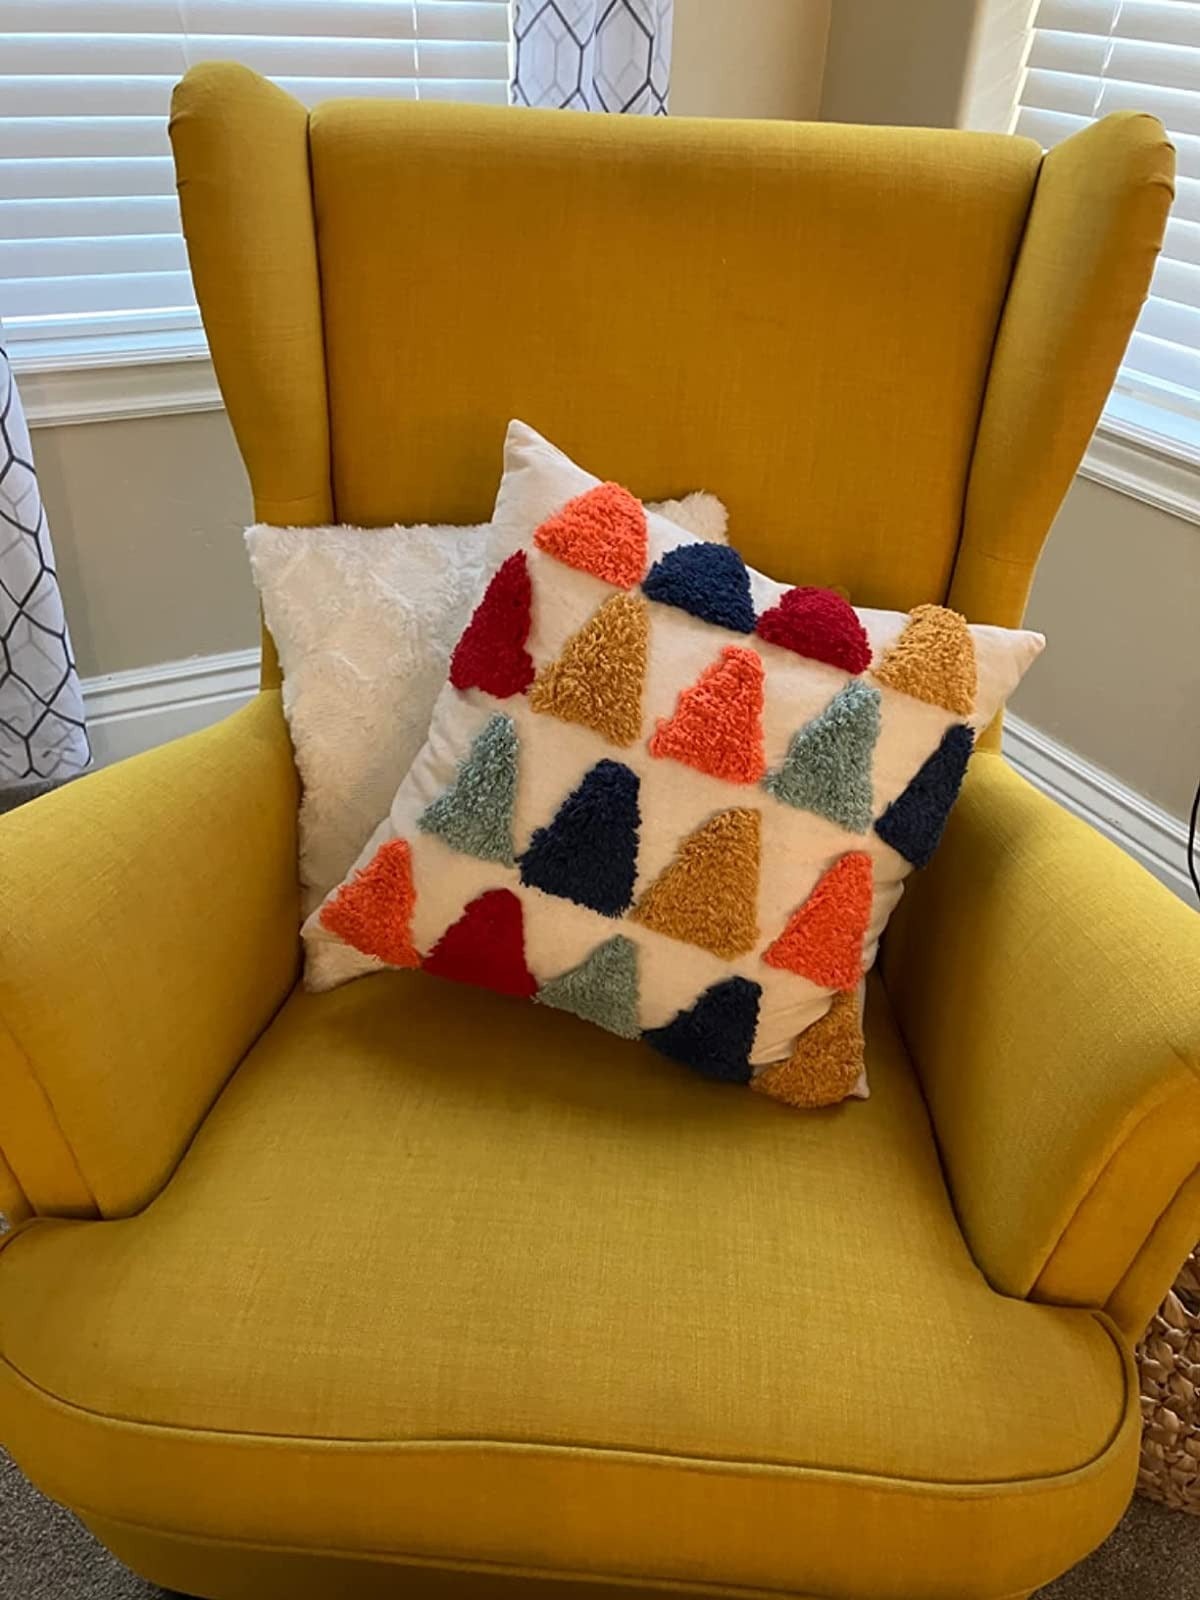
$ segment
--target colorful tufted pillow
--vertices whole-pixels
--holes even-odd
[[[823,1105],[864,1090],[860,982],[908,872],[929,860],[958,791],[977,731],[988,723],[1044,644],[1036,633],[975,626],[936,604],[901,613],[856,610],[830,590],[780,585],[747,568],[733,549],[688,538],[614,483],[599,483],[521,423],[511,424],[494,523],[516,547],[495,576],[456,646],[426,744],[351,876],[305,924],[309,985],[319,989],[383,966],[410,967],[571,1012],[712,1078],[745,1084],[792,1105]]]

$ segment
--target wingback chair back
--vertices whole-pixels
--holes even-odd
[[[312,111],[243,67],[211,63],[192,69],[176,91],[171,128],[185,231],[210,347],[261,519],[280,524],[478,522],[490,515],[506,421],[521,416],[589,468],[651,498],[706,486],[726,500],[739,550],[780,580],[845,586],[858,604],[894,607],[945,599],[978,621],[1017,623],[1046,532],[1094,427],[1148,284],[1171,193],[1171,152],[1155,119],[1117,113],[1045,155],[1031,140],[954,131],[596,116],[438,104],[337,100]]]

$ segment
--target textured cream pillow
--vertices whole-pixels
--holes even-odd
[[[427,736],[433,705],[445,679],[450,652],[486,582],[509,551],[496,543],[490,523],[472,527],[428,526],[361,529],[342,526],[301,528],[251,527],[245,534],[253,573],[283,672],[283,700],[303,789],[299,823],[303,911],[309,913],[347,873]],[[725,507],[713,495],[695,493],[660,506],[660,512],[705,539],[723,540],[726,522]]]
[[[309,985],[318,989],[383,966],[412,967],[571,1011],[626,1038],[637,1038],[708,1077],[745,1083],[790,1104],[815,1105],[863,1092],[860,982],[909,871],[929,859],[956,796],[977,731],[988,723],[1044,645],[1040,634],[969,624],[937,604],[902,613],[854,608],[828,590],[785,587],[746,567],[734,550],[689,539],[616,484],[601,484],[525,426],[512,424],[493,525],[514,553],[500,567],[458,643],[424,746],[351,877],[305,925]]]

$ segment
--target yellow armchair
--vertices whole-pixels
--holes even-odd
[[[941,849],[899,910],[867,1002],[872,1099],[806,1116],[669,1071],[658,1057],[560,1014],[393,973],[315,997],[296,989],[295,780],[268,639],[262,695],[230,721],[33,803],[0,823],[0,1198],[13,1226],[0,1243],[0,1437],[31,1477],[153,1581],[207,1598],[626,1591],[894,1600],[1018,1600],[1094,1547],[1118,1518],[1134,1483],[1139,1424],[1131,1344],[1200,1229],[1197,920],[1139,869],[984,752],[976,758]],[[1170,197],[1172,154],[1151,118],[1113,116],[1045,156],[1029,141],[958,133],[608,118],[447,106],[334,103],[312,113],[241,68],[205,65],[178,88],[172,130],[192,265],[218,375],[264,520],[474,521],[488,515],[505,421],[523,415],[596,470],[657,496],[703,482],[723,493],[745,554],[785,580],[845,584],[861,603],[902,606],[944,597],[982,621],[1017,622],[1049,522],[1079,461],[1146,289]]]

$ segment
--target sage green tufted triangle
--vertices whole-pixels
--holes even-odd
[[[451,848],[476,858],[513,865],[512,817],[516,788],[519,743],[513,719],[502,713],[493,716],[474,740],[451,785],[427,807],[418,820],[420,830],[441,837]]]
[[[636,945],[624,935],[616,935],[597,947],[579,964],[542,985],[536,996],[537,1002],[567,1011],[625,1038],[638,1038],[638,953]]]
[[[823,711],[793,735],[783,764],[763,778],[763,787],[785,804],[818,814],[854,833],[863,834],[870,828],[873,810],[872,759],[880,728],[880,692],[857,678],[847,683]]]

